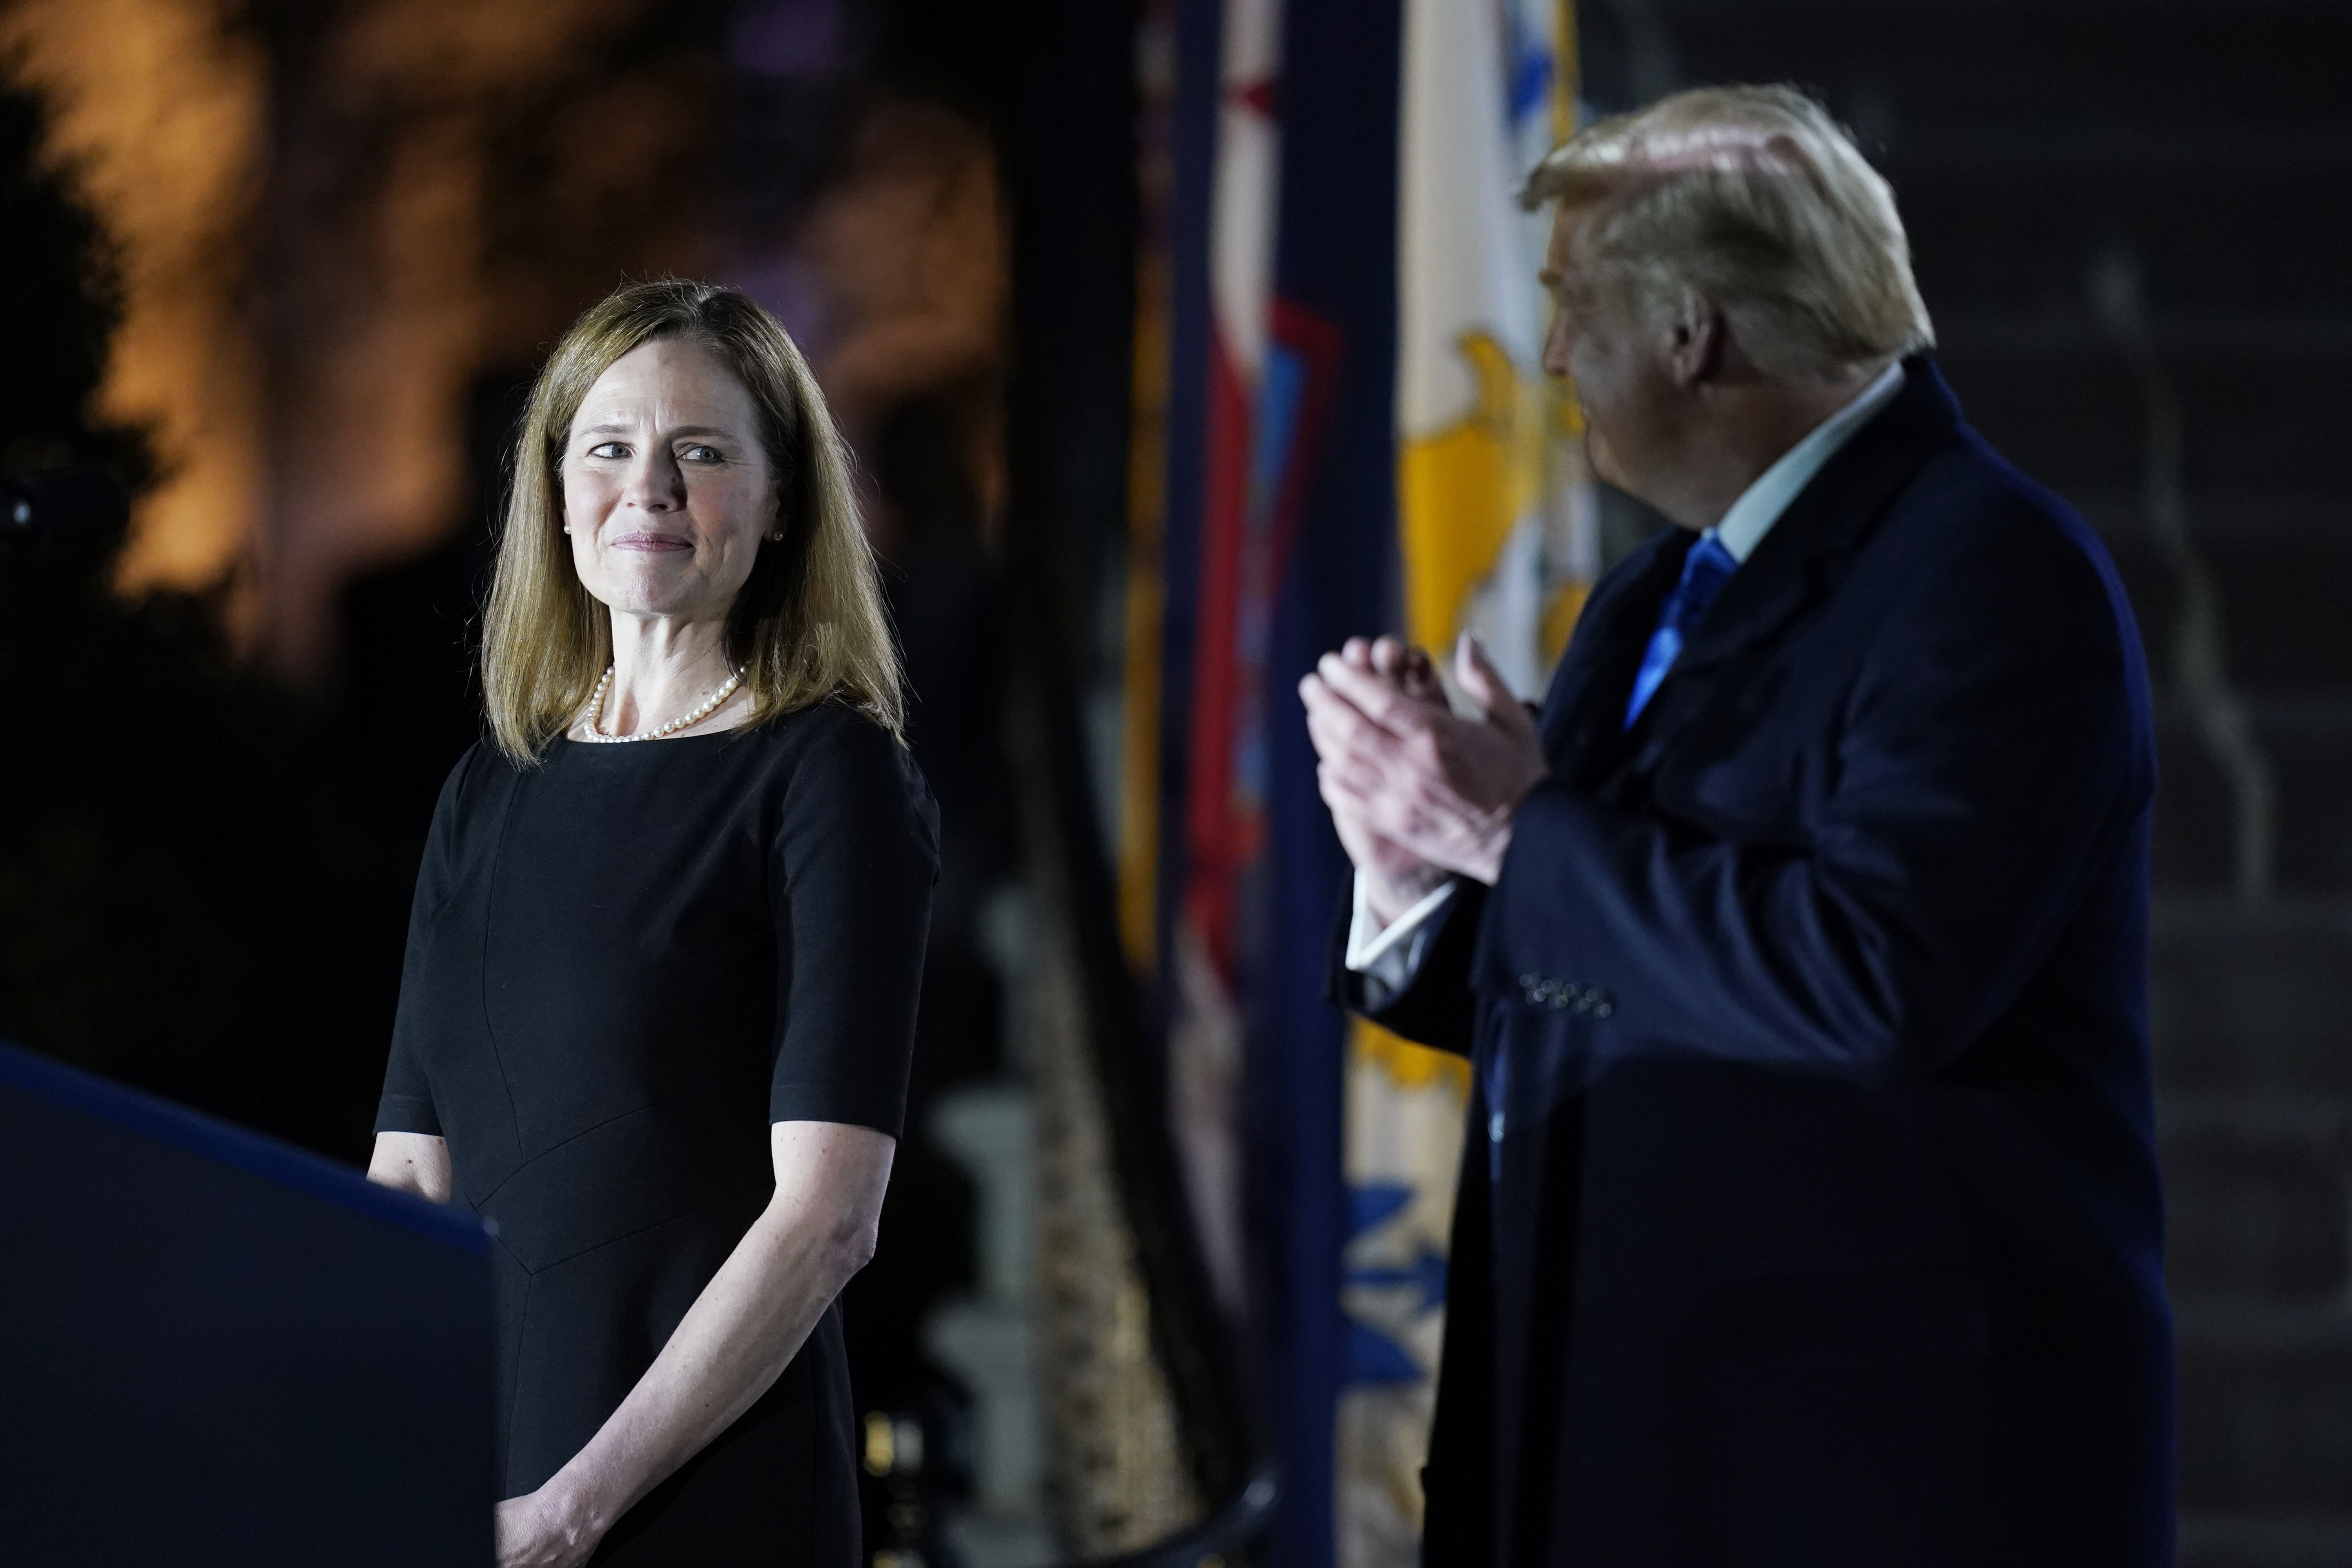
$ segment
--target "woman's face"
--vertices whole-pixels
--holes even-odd
[[[749,575],[764,536],[777,526],[773,479],[762,442],[758,410],[748,390],[708,349],[688,340],[668,339],[646,342],[613,363],[592,386],[573,419],[561,468],[564,520],[579,576],[593,595],[618,615],[722,621]]]

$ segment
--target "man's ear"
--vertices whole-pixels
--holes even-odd
[[[1667,363],[1675,384],[1685,391],[1693,391],[1720,376],[1727,337],[1721,310],[1694,290],[1685,289],[1668,320]]]

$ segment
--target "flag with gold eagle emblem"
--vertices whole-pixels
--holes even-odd
[[[1559,0],[1165,0],[1155,5],[1165,115],[1145,122],[1148,215],[1139,331],[1138,438],[1121,818],[1121,923],[1165,1028],[1170,1130],[1215,1296],[1253,1335],[1264,1424],[1283,1477],[1277,1514],[1255,1552],[1289,1568],[1401,1568],[1420,1562],[1421,1489],[1444,1301],[1446,1246],[1468,1080],[1464,1064],[1339,1017],[1326,1000],[1328,919],[1346,871],[1292,692],[1317,656],[1348,636],[1389,627],[1440,650],[1469,626],[1517,689],[1531,695],[1556,659],[1591,574],[1593,523],[1566,398],[1540,374],[1542,224],[1515,203],[1524,174],[1570,127],[1572,34]]]

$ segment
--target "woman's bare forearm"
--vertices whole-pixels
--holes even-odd
[[[694,1302],[648,1370],[590,1442],[541,1489],[541,1503],[592,1540],[600,1536],[641,1498],[729,1426],[777,1381],[844,1285],[869,1258],[895,1144],[880,1132],[835,1123],[780,1123],[773,1131],[779,1183],[774,1196]]]

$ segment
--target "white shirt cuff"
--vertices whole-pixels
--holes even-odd
[[[1451,880],[1429,893],[1383,930],[1367,905],[1364,876],[1360,871],[1354,879],[1351,922],[1344,962],[1347,969],[1371,976],[1391,992],[1403,989],[1419,965],[1426,929],[1434,916],[1443,910],[1455,890]]]

